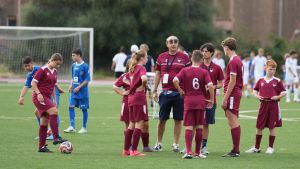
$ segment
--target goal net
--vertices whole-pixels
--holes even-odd
[[[24,72],[22,64],[22,58],[26,56],[32,56],[35,65],[44,65],[53,53],[61,53],[65,61],[59,70],[59,80],[71,80],[71,65],[73,62],[71,56],[73,49],[81,49],[83,53],[83,60],[90,65],[91,80],[93,73],[93,28],[73,28],[51,27],[16,27],[0,26],[0,78],[15,78],[24,77]]]

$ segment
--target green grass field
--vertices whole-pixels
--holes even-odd
[[[120,102],[121,98],[112,92],[111,87],[90,87],[90,105],[88,127],[88,135],[72,134],[67,134],[61,133],[63,137],[68,139],[74,144],[74,150],[72,154],[62,154],[57,150],[58,146],[54,146],[49,142],[49,148],[55,152],[51,154],[43,154],[37,152],[38,141],[34,139],[38,134],[38,126],[33,113],[34,107],[31,102],[31,92],[27,94],[24,106],[19,106],[17,103],[22,84],[0,84],[0,101],[1,105],[0,114],[0,169],[26,169],[42,169],[46,168],[67,169],[78,169],[76,168],[89,169],[93,168],[102,169],[124,169],[128,168],[133,169],[178,169],[185,168],[189,169],[196,168],[219,169],[252,168],[261,169],[288,168],[293,169],[300,168],[300,151],[299,146],[300,138],[299,133],[300,125],[300,104],[293,103],[287,104],[283,101],[281,103],[282,113],[284,118],[283,127],[277,130],[277,137],[275,141],[275,154],[271,155],[267,155],[264,153],[268,145],[268,131],[266,130],[263,137],[261,146],[263,153],[259,154],[247,154],[243,153],[247,149],[254,144],[255,132],[255,117],[260,104],[255,98],[247,99],[242,99],[241,108],[241,117],[240,119],[242,131],[241,142],[241,158],[223,158],[220,156],[231,149],[231,140],[230,131],[224,116],[224,112],[218,106],[216,125],[212,126],[208,146],[210,153],[206,159],[202,160],[198,159],[188,160],[181,159],[182,154],[178,154],[171,151],[173,123],[170,119],[164,137],[163,144],[164,152],[148,153],[146,157],[131,157],[125,158],[120,155],[123,147],[123,124],[119,122],[119,118]],[[60,110],[61,120],[61,131],[69,126],[68,110],[68,94],[61,95],[61,106]],[[157,119],[150,119],[150,144],[154,146],[156,139],[156,133]],[[81,128],[81,112],[77,109],[76,116],[76,120],[77,129]],[[184,146],[184,133],[182,132],[180,143],[182,149]],[[221,99],[219,96],[218,100],[220,104]]]

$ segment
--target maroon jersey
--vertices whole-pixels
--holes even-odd
[[[206,66],[203,62],[201,65],[202,68],[207,70],[209,73],[211,80],[213,84],[213,85],[217,85],[217,82],[220,81],[224,80],[224,75],[221,67],[218,65],[212,62],[211,62],[209,66]],[[216,104],[216,91],[215,89],[214,96],[214,104]],[[208,89],[206,95],[208,99],[209,97],[209,92]]]
[[[44,66],[43,66],[38,70],[34,76],[33,82],[34,81],[38,82],[37,83],[37,86],[43,96],[44,95],[50,97],[53,92],[55,85],[57,81],[57,71],[56,69],[52,69],[52,70],[46,65]]]
[[[145,90],[146,92],[145,88],[144,91],[137,92],[136,89],[142,85],[142,80],[141,78],[144,74],[146,77],[146,69],[141,65],[136,65],[133,72],[130,72],[126,74],[125,78],[129,80],[130,82],[129,94],[128,98],[128,102],[129,106],[138,105],[146,105],[146,97]]]
[[[123,77],[124,79],[127,73],[122,74],[118,79],[117,78],[114,84],[114,86],[119,87],[117,88],[123,87],[126,91],[130,89],[130,85],[124,82],[123,79]],[[128,101],[128,95],[124,95],[126,96],[123,96],[123,103],[127,103]]]
[[[185,93],[184,100],[184,110],[188,110],[197,109],[205,110],[206,106],[205,98],[206,92],[206,85],[211,84],[211,80],[208,71],[200,67],[196,67],[192,66],[191,67],[183,68],[176,76],[176,77],[182,85],[182,89],[183,89]]]
[[[274,77],[272,79],[268,80],[264,77],[263,77],[259,79],[254,88],[254,90],[258,91],[260,96],[267,100],[271,99],[271,97],[276,96],[278,96],[281,92],[285,91],[285,89],[282,82],[278,78]]]
[[[173,80],[177,73],[179,73],[182,68],[186,67],[191,65],[191,63],[188,56],[181,52],[177,52],[175,55],[171,55],[167,52],[166,52],[159,54],[156,64],[156,70],[161,72],[160,73],[160,74],[162,85],[163,90],[171,90],[176,91],[176,88],[174,87]],[[169,74],[168,81],[167,83],[163,83],[163,80],[164,74]]]
[[[240,93],[243,87],[243,64],[239,56],[238,57],[237,55],[232,57],[227,65],[226,70],[226,75],[224,85],[224,93],[226,93],[228,85],[230,80],[230,76],[231,74],[236,75],[236,82],[231,95],[236,93]]]

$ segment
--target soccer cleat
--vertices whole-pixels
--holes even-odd
[[[73,127],[71,126],[64,130],[65,133],[75,133],[76,131],[77,130]]]
[[[193,158],[192,154],[185,153],[182,157],[182,159],[192,159]]]
[[[155,150],[151,147],[148,146],[143,148],[143,152],[154,152]]]
[[[185,154],[186,152],[186,148],[182,149],[180,152],[181,154]]]
[[[290,99],[286,99],[286,103],[290,103]]]
[[[250,149],[245,151],[247,153],[259,153],[262,151],[259,149],[255,148],[255,146],[252,146]]]
[[[87,133],[87,129],[82,127],[78,133],[81,134],[86,134]]]
[[[154,151],[162,151],[163,149],[161,144],[158,143],[153,147]]]
[[[274,149],[272,147],[268,147],[265,153],[268,154],[273,154],[274,153]]]
[[[48,153],[52,153],[52,151],[51,151],[46,147],[49,145],[46,144],[37,151],[39,152]]]
[[[201,154],[206,155],[210,154],[209,153],[207,150],[207,147],[206,146],[201,149]]]
[[[300,102],[300,100],[298,99],[294,99],[295,104],[296,103]]]
[[[57,138],[53,140],[53,144],[56,145],[67,141],[69,140],[64,139],[59,136]]]
[[[200,154],[194,154],[194,159],[205,159],[206,157],[206,156],[202,154],[198,155]]]
[[[173,148],[173,152],[180,152],[179,145],[180,144],[173,143],[172,148]]]
[[[130,156],[130,151],[128,150],[123,150],[122,155],[123,156],[125,157]]]
[[[53,140],[54,139],[52,134],[49,136],[47,136],[46,140]]]
[[[224,157],[240,157],[240,154],[241,153],[232,151],[223,155],[221,156]]]
[[[145,156],[146,154],[141,153],[137,151],[130,151],[130,156]]]

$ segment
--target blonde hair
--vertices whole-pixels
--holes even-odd
[[[59,53],[56,53],[52,54],[52,55],[49,60],[50,61],[63,61],[63,58],[61,54]]]
[[[146,55],[145,51],[141,50],[138,50],[137,52],[133,54],[130,60],[129,65],[129,72],[133,72],[135,68],[135,67],[141,59],[141,58],[145,58],[146,56]]]
[[[266,67],[276,68],[277,67],[277,63],[272,59],[268,60],[266,63]]]

